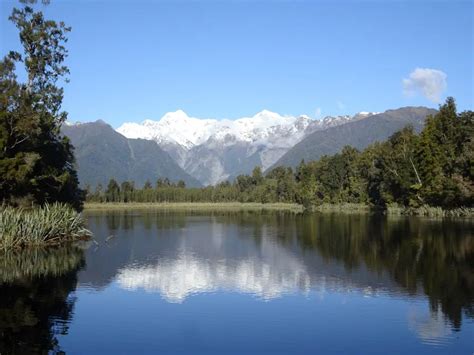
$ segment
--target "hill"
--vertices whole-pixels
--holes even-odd
[[[118,133],[109,125],[100,120],[95,122],[62,126],[62,133],[70,138],[71,142],[75,148],[75,153],[79,179],[82,186],[89,184],[93,187],[100,183],[105,186],[112,177],[120,183],[127,180],[133,180],[140,188],[148,179],[153,185],[158,178],[167,178],[173,181],[184,180],[187,186],[201,186],[199,182],[184,171],[156,142],[142,139],[129,139]]]

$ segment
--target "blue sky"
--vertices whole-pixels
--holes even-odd
[[[167,112],[182,109],[194,117],[227,118],[250,116],[263,109],[291,115],[306,114],[312,117],[368,111],[378,111],[410,105],[438,106],[437,102],[448,96],[455,96],[460,110],[473,109],[474,17],[474,2],[440,1],[135,1],[66,1],[52,0],[48,7],[42,7],[47,17],[64,21],[73,28],[68,45],[69,51],[70,83],[66,85],[64,107],[72,121],[89,121],[101,118],[116,127],[126,121],[141,121],[148,118],[157,119]],[[0,55],[19,47],[17,31],[7,18],[15,2],[0,0]]]

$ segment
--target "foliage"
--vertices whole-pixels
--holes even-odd
[[[57,245],[76,240],[89,238],[92,234],[85,227],[85,221],[81,215],[68,205],[57,203],[50,205],[47,204],[42,207],[38,207],[31,209],[15,208],[8,206],[0,208],[0,249],[10,249],[34,246]]]
[[[11,52],[0,61],[0,200],[11,205],[19,205],[42,204],[56,201],[69,203],[77,209],[81,209],[83,194],[78,185],[78,181],[74,163],[73,148],[68,139],[60,135],[60,127],[68,115],[61,110],[63,90],[57,83],[70,71],[63,63],[68,54],[64,45],[67,41],[66,34],[71,30],[62,22],[58,23],[44,18],[42,12],[36,11],[29,4],[20,9],[15,8],[9,18],[15,25],[19,32],[20,41],[23,47],[23,53]],[[18,81],[16,71],[18,63],[23,65],[27,75],[27,80],[24,84]]]

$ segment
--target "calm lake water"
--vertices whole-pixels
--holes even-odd
[[[59,352],[87,354],[104,353],[217,353],[255,354],[259,353],[312,354],[316,353],[399,354],[443,353],[470,354],[474,353],[474,223],[465,221],[452,221],[361,215],[299,215],[277,212],[169,212],[149,211],[128,211],[87,212],[90,227],[99,245],[1,254],[0,271],[0,354],[16,353]]]

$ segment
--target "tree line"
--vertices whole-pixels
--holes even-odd
[[[94,191],[86,187],[87,201],[98,202],[247,202],[273,203],[277,202],[298,203],[308,207],[323,204],[357,203],[383,207],[394,204],[409,207],[416,207],[424,205],[437,206],[448,209],[464,206],[473,206],[474,186],[473,180],[474,170],[474,113],[470,111],[457,113],[454,98],[448,98],[436,115],[428,116],[423,130],[418,134],[409,126],[395,133],[385,142],[378,142],[361,151],[347,145],[340,153],[330,156],[323,156],[318,161],[302,162],[294,169],[287,167],[277,167],[264,174],[260,167],[256,167],[250,175],[240,175],[233,181],[225,181],[213,186],[198,188],[186,188],[184,182],[172,183],[167,179],[160,179],[153,185],[149,180],[142,188],[137,188],[132,181],[125,181],[120,185],[112,178],[107,186],[98,185]]]

